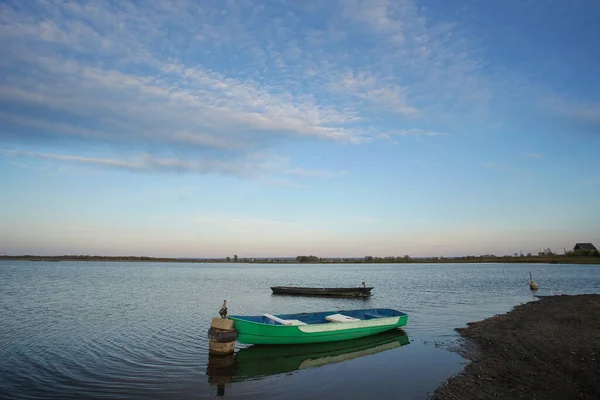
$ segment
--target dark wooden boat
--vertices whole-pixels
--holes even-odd
[[[271,287],[273,294],[284,295],[309,296],[341,297],[367,297],[371,296],[371,291],[374,287],[355,287],[323,288],[299,287],[279,286]]]

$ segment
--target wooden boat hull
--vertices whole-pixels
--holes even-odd
[[[339,288],[322,288],[300,287],[272,286],[271,289],[273,294],[284,295],[309,296],[339,297],[367,297],[371,296],[371,291],[374,287],[361,287]]]
[[[305,321],[305,325],[285,325],[279,324],[262,316],[245,317],[241,316],[229,316],[234,322],[234,327],[238,332],[238,342],[248,344],[266,344],[270,345],[289,344],[300,344],[333,342],[360,338],[384,332],[403,326],[407,323],[408,316],[400,311],[386,309],[367,309],[363,310],[351,310],[281,315],[277,318]],[[325,319],[326,315],[340,313],[354,317],[363,317],[359,320],[350,322],[330,322]]]

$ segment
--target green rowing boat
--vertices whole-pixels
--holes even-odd
[[[301,344],[331,342],[354,339],[373,335],[403,326],[407,323],[408,316],[402,312],[391,309],[360,309],[356,310],[347,310],[323,312],[275,315],[267,314],[260,316],[230,316],[229,318],[234,321],[234,327],[238,332],[238,342],[246,344]]]

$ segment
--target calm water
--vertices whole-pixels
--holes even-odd
[[[423,399],[449,376],[461,370],[465,360],[444,348],[458,338],[453,328],[509,310],[514,306],[534,299],[528,288],[529,270],[540,285],[540,295],[591,293],[600,293],[600,266],[560,265],[461,264],[411,265],[236,265],[202,264],[39,262],[0,261],[0,399],[191,399],[207,397],[301,399],[326,397]],[[403,331],[345,343],[297,348],[258,347],[238,345],[236,357],[214,358],[208,356],[207,332],[211,317],[216,316],[223,299],[227,299],[230,314],[285,313],[371,307],[396,308],[409,314],[409,322]],[[357,286],[363,281],[375,287],[372,299],[347,300],[272,296],[269,285],[336,286]]]

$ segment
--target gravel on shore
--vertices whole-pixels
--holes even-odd
[[[469,323],[467,327],[456,329],[465,340],[459,352],[471,361],[461,373],[452,377],[436,389],[431,400],[483,399],[600,399],[600,295],[580,295],[572,296],[563,295],[542,297],[538,300],[517,306],[510,312],[481,321]]]

